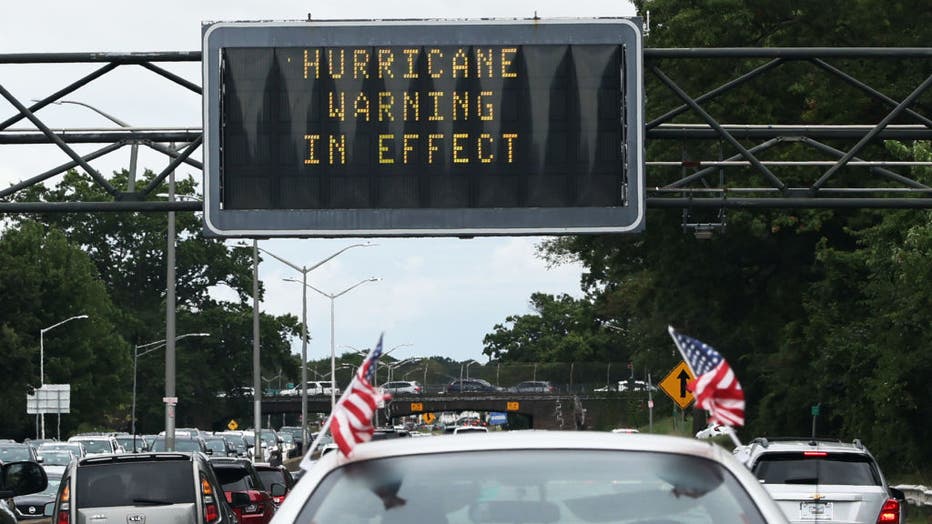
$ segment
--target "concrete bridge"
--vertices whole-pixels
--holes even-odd
[[[600,395],[538,394],[501,393],[497,394],[475,393],[458,393],[439,395],[396,395],[379,413],[387,419],[415,415],[468,411],[497,412],[520,415],[527,419],[530,427],[536,429],[561,429],[565,430],[606,429],[613,427],[645,425],[647,418],[646,395],[641,393],[619,393]],[[301,413],[301,397],[271,397],[262,400],[262,414]],[[331,398],[323,396],[309,396],[308,401],[308,413],[330,413]]]

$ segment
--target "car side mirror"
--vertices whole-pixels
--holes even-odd
[[[236,508],[240,508],[248,506],[253,503],[247,493],[239,492],[230,492],[230,503],[231,507]]]
[[[287,491],[287,487],[282,484],[278,483],[272,483],[270,493],[272,497],[280,497],[285,495]]]
[[[0,489],[11,492],[15,496],[26,495],[42,491],[47,487],[47,476],[44,469],[38,463],[30,461],[25,461],[21,462],[13,462],[3,465],[0,471]]]
[[[209,448],[208,448],[205,453],[208,455],[212,455],[214,454],[214,450]]]

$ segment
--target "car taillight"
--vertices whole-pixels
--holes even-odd
[[[884,503],[878,516],[877,524],[900,524],[900,501],[893,498],[889,498]]]
[[[203,475],[201,478],[201,489],[204,506],[203,510],[204,514],[204,520],[206,524],[212,524],[220,521],[220,517],[219,510],[215,499],[213,487]]]
[[[273,500],[276,505],[280,505],[284,502],[285,498],[285,496],[277,496],[273,497]]]
[[[70,524],[70,486],[66,484],[62,491],[59,505],[59,509],[56,520],[57,524]]]
[[[802,453],[806,457],[824,457],[828,455],[828,453],[827,452],[819,451],[806,451]]]

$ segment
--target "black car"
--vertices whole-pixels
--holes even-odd
[[[450,393],[471,392],[496,392],[501,391],[501,388],[497,387],[482,379],[471,378],[469,379],[458,379],[453,381],[447,385],[446,392]]]
[[[48,482],[47,487],[42,491],[32,494],[16,496],[13,500],[14,501],[16,516],[18,521],[24,521],[44,519],[44,511],[47,504],[55,501],[56,496],[62,476],[60,473],[47,473]]]
[[[201,452],[207,454],[208,450],[207,446],[202,438],[198,437],[191,438],[176,438],[173,451],[180,452]],[[165,437],[159,437],[154,441],[150,447],[150,451],[155,452],[162,452],[166,451]]]
[[[37,463],[33,461],[21,461],[6,463],[0,461],[0,524],[14,524],[18,521],[14,511],[13,498],[39,492],[47,488],[48,481],[47,476],[43,468]]]

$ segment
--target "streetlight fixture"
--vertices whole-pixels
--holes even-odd
[[[258,241],[254,239],[252,245],[254,262],[253,273],[254,277],[253,294],[253,312],[254,342],[254,389],[258,391],[261,387],[259,375],[259,353],[258,332],[259,328],[258,305],[258,251],[261,251],[302,274],[302,283],[306,286],[302,286],[302,320],[301,397],[302,442],[308,442],[306,429],[308,397],[307,392],[307,344],[308,340],[307,327],[307,274],[317,268],[346,251],[355,247],[372,247],[378,245],[369,243],[349,245],[314,264],[310,266],[299,266],[269,251],[258,246]],[[254,398],[255,404],[255,425],[259,427],[261,420],[261,400],[257,394]],[[251,247],[241,244],[234,244],[238,247]]]
[[[394,370],[404,365],[418,362],[423,359],[420,357],[412,357],[390,364],[385,364],[388,369],[388,380],[389,382],[393,380]]]
[[[49,331],[66,323],[78,319],[87,319],[89,315],[83,314],[81,315],[73,316],[46,328],[40,329],[40,390],[44,385],[44,334]],[[41,415],[41,438],[45,440],[45,426],[44,411]],[[58,415],[60,420],[60,412]]]
[[[139,357],[167,346],[165,339],[144,344],[136,345],[134,350],[133,371],[132,411],[131,424],[131,431],[134,438],[134,447],[135,449],[136,425],[136,409],[137,387],[137,362]],[[186,333],[175,337],[175,341],[188,337],[199,337],[210,336],[210,333]],[[172,450],[166,448],[167,452]],[[140,349],[146,349],[141,352]]]
[[[368,282],[377,282],[379,278],[372,277],[362,280],[351,286],[337,293],[330,294],[320,290],[306,282],[306,272],[304,281],[299,281],[289,278],[282,279],[291,282],[301,283],[306,295],[306,289],[309,288],[318,293],[330,299],[331,321],[331,334],[330,338],[331,352],[331,376],[335,375],[335,355],[334,322],[334,305],[335,299]],[[336,398],[335,385],[332,384],[331,391],[331,414],[335,408]]]
[[[472,365],[473,364],[477,363],[475,360],[471,359],[470,359],[462,363],[461,362],[460,377],[460,387],[462,390],[463,384],[462,386],[464,365],[466,366],[466,379],[470,378],[469,377],[468,372],[468,367]],[[467,361],[470,364],[466,365]]]

